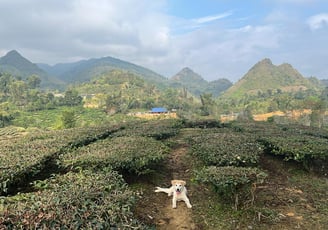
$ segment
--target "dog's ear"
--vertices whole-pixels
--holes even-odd
[[[177,181],[175,180],[171,180],[171,184],[174,185],[175,185]]]
[[[182,180],[181,182],[184,187],[186,185],[186,181]]]

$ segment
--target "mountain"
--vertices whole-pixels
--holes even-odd
[[[0,72],[12,74],[13,76],[20,77],[24,79],[32,75],[36,75],[40,77],[42,87],[51,87],[60,85],[60,81],[54,78],[50,78],[46,72],[38,67],[38,66],[22,56],[22,55],[15,50],[11,50],[13,51],[10,51],[4,56],[0,58]]]
[[[255,95],[260,92],[266,92],[270,91],[274,92],[280,90],[286,92],[302,90],[311,89],[317,89],[320,87],[312,81],[304,77],[295,69],[289,64],[285,63],[278,66],[272,64],[271,59],[266,58],[256,64],[236,83],[224,93],[224,97],[236,97],[241,96],[247,94],[251,95]]]
[[[224,91],[229,88],[232,84],[229,80],[225,79],[220,79],[215,81],[209,82],[208,82],[202,78],[199,74],[195,73],[194,71],[187,67],[185,67],[175,75],[170,78],[170,80],[171,84],[175,87],[181,87],[185,88],[193,94],[198,96],[204,93],[210,93],[215,97],[219,95]]]
[[[51,66],[44,64],[39,64],[37,65],[49,74],[49,75],[54,76],[65,82],[70,83],[80,83],[88,81],[96,77],[102,76],[104,74],[112,70],[117,69],[127,71],[137,75],[154,84],[159,85],[167,85],[167,79],[160,75],[146,68],[118,59],[107,56],[109,57],[96,58],[85,60],[77,61],[79,62],[58,64]]]
[[[216,97],[220,96],[223,93],[230,88],[233,84],[232,82],[227,79],[223,78],[220,78],[220,79],[213,81],[209,82],[208,87],[207,86],[206,91],[212,93],[213,96]]]
[[[203,93],[204,89],[207,87],[208,83],[207,81],[203,79],[200,75],[194,72],[194,71],[187,67],[185,67],[171,78],[170,80],[174,87],[181,87],[185,88],[193,94],[195,95],[199,95]]]
[[[321,80],[321,83],[326,87],[328,87],[328,79],[325,79]]]

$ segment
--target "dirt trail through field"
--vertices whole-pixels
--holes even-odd
[[[180,229],[189,230],[198,229],[193,222],[192,213],[192,209],[189,209],[183,201],[178,201],[176,210],[172,208],[172,196],[168,197],[167,193],[155,193],[154,191],[156,186],[165,187],[171,187],[170,181],[173,179],[179,179],[187,181],[188,195],[193,206],[192,195],[193,191],[190,187],[190,182],[191,172],[190,163],[185,159],[188,151],[188,147],[183,140],[183,134],[181,134],[177,140],[176,138],[177,144],[172,151],[167,161],[163,167],[159,169],[161,178],[154,181],[148,181],[147,189],[143,191],[142,197],[138,203],[136,211],[136,215],[147,224],[155,225],[156,229],[165,230],[182,230]]]
[[[172,197],[169,197],[164,193],[157,194],[166,204],[162,212],[163,217],[157,221],[157,229],[195,229],[195,225],[194,225],[191,213],[193,209],[188,209],[183,201],[178,202],[176,210],[172,208]],[[184,161],[184,157],[187,151],[187,146],[179,145],[172,153],[169,159],[169,163],[168,168],[172,173],[172,179],[179,179],[184,180],[188,183],[190,179],[190,170],[188,166],[187,162]],[[190,196],[191,191],[189,191]]]

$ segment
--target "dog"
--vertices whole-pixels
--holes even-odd
[[[156,192],[164,192],[168,194],[168,196],[169,196],[173,195],[172,204],[172,208],[176,208],[177,206],[177,201],[181,201],[181,200],[185,202],[188,208],[192,208],[192,206],[187,196],[187,191],[186,186],[185,188],[186,182],[183,180],[172,180],[171,182],[172,186],[170,188],[166,188],[156,187],[155,193]]]

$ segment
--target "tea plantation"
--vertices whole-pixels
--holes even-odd
[[[188,154],[198,164],[190,163],[193,167],[192,180],[196,184],[200,184],[215,192],[229,203],[233,209],[248,212],[247,208],[253,205],[257,198],[257,190],[270,176],[268,172],[261,164],[261,157],[269,155],[283,162],[289,161],[297,164],[300,169],[307,173],[313,173],[320,178],[326,178],[328,171],[328,131],[323,129],[319,130],[297,126],[277,126],[271,123],[236,123],[222,124],[216,121],[184,121],[176,119],[169,120],[136,121],[113,125],[94,126],[86,128],[75,128],[58,131],[31,132],[21,136],[9,135],[0,135],[0,229],[154,229],[155,225],[147,224],[136,218],[133,211],[139,197],[139,191],[133,188],[125,181],[125,177],[150,177],[161,172],[161,165],[165,162],[173,148],[172,143],[182,130],[188,129],[190,134],[185,140],[189,150]],[[322,216],[328,214],[328,207],[324,206],[321,211]]]

